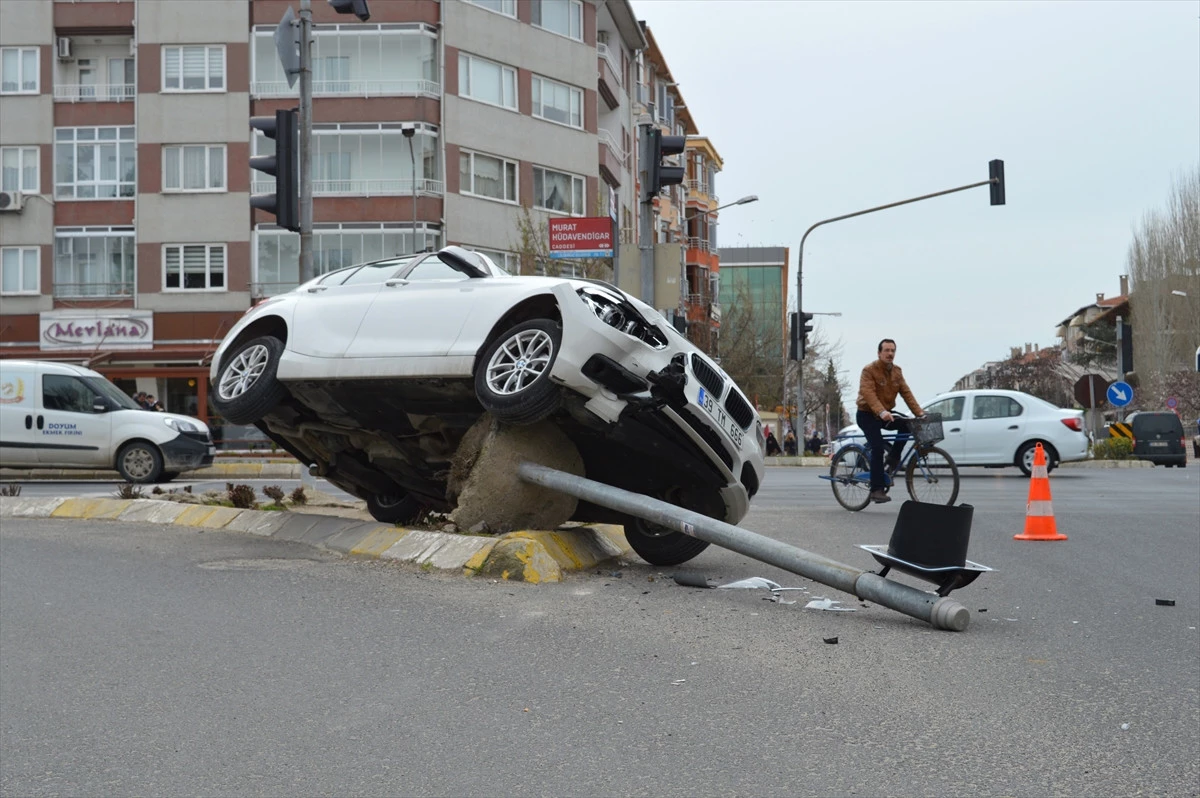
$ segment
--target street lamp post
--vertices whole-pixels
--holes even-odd
[[[422,247],[419,251],[416,246],[417,226],[417,177],[415,167],[414,139],[417,125],[409,123],[402,126],[402,135],[408,139],[412,169],[411,173],[412,189],[411,193],[412,207],[412,253],[424,250],[424,238],[422,234]]]
[[[708,210],[701,210],[684,216],[681,221],[685,224],[691,219],[716,212],[725,208],[757,202],[759,198],[757,195],[747,195],[727,204]],[[677,312],[686,317],[686,294],[681,290]],[[686,257],[681,264],[681,285],[687,285]],[[685,229],[685,243],[687,238]]]
[[[797,262],[797,313],[803,313],[802,296],[802,269],[804,244],[809,234],[818,227],[830,223],[937,197],[986,185],[992,186],[992,205],[1004,204],[1004,183],[1002,162],[992,161],[990,165],[990,176],[988,180],[983,181],[898,201],[819,221],[809,227],[803,235],[798,249]],[[803,360],[798,358],[797,379],[797,420],[802,430],[804,419],[803,390]],[[1000,164],[1000,169],[995,168],[995,164]]]

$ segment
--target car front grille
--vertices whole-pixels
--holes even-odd
[[[693,353],[691,357],[693,370],[701,384],[714,395],[714,399],[719,400],[724,388],[724,380],[719,372],[700,355]]]
[[[725,409],[729,414],[742,429],[747,430],[754,421],[755,411],[749,403],[736,388],[732,388],[724,404]]]

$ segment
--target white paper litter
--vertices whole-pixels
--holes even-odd
[[[853,612],[856,608],[841,607],[836,605],[840,604],[840,601],[819,597],[807,603],[804,608],[828,611],[841,612]]]

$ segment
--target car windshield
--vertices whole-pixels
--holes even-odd
[[[82,379],[94,392],[110,401],[120,408],[125,409],[142,409],[134,400],[106,379],[99,377],[83,377]]]
[[[1156,434],[1177,435],[1183,437],[1181,421],[1174,414],[1166,413],[1154,413],[1152,414],[1139,414],[1133,417],[1133,429],[1135,437]]]

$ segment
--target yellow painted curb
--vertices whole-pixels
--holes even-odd
[[[467,576],[473,576],[479,574],[495,546],[495,542],[493,544],[482,549],[474,554],[463,566],[463,573]]]
[[[479,573],[498,577],[505,580],[516,579],[534,584],[562,581],[562,570],[558,563],[547,551],[545,546],[538,540],[512,535],[499,540],[491,550]]]
[[[226,527],[232,520],[240,515],[244,511],[241,509],[218,506],[211,508],[215,511],[210,514],[201,522],[194,524],[188,524],[200,527],[217,529]],[[175,523],[179,523],[178,519],[184,517],[186,512],[177,517]]]
[[[173,524],[197,527],[204,526],[208,518],[214,514],[217,509],[223,509],[209,505],[191,505],[174,520]]]
[[[385,551],[408,534],[409,530],[392,527],[380,527],[373,530],[360,542],[350,550],[349,554],[374,557],[378,558]]]
[[[64,517],[98,519],[114,519],[131,504],[128,500],[97,498],[70,498],[65,501],[51,513],[51,517]]]

